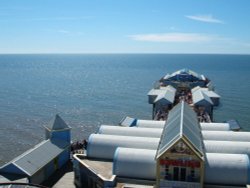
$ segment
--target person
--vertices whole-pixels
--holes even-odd
[[[83,142],[83,147],[86,151],[87,149],[87,147],[88,143],[86,139],[84,139]]]

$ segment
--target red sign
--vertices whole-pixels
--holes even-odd
[[[168,159],[170,160],[162,160],[164,159],[160,160],[160,164],[163,165],[169,165],[167,166],[171,165],[174,166],[189,167],[194,168],[198,168],[200,167],[200,163],[199,161],[191,160],[174,160]]]

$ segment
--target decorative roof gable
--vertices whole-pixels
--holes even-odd
[[[169,113],[169,115],[166,123],[164,127],[158,148],[156,156],[156,158],[160,157],[166,151],[180,140],[184,140],[186,143],[190,145],[200,158],[204,155],[203,150],[203,143],[202,139],[200,126],[198,122],[197,117],[195,113],[188,104],[183,101],[182,102],[175,106]]]

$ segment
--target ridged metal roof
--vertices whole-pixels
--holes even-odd
[[[165,91],[165,92],[158,95],[154,101],[154,103],[156,103],[160,101],[165,101],[170,104],[173,104],[175,97],[175,92],[167,91]]]
[[[5,168],[9,165],[13,165],[12,164],[29,176],[31,176],[34,174],[47,164],[65,150],[69,145],[70,144],[62,140],[58,140],[55,139],[51,140],[46,140],[37,145],[33,148],[24,153],[16,158],[2,167]]]
[[[193,102],[196,106],[196,104],[199,105],[197,104],[209,105],[213,105],[213,103],[211,99],[210,100],[209,96],[206,95],[205,92],[201,91],[203,90],[199,90],[193,93],[192,94],[193,98]]]
[[[182,138],[184,138],[190,142],[193,146],[196,151],[201,155],[199,156],[203,156],[203,145],[200,126],[198,122],[196,113],[194,112],[188,104],[183,101],[182,102],[175,106],[169,113],[169,115],[166,123],[163,130],[160,142],[157,153],[157,158],[161,155],[167,150],[175,143]]]

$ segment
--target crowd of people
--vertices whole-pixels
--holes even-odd
[[[168,112],[165,110],[158,110],[155,115],[154,119],[157,120],[166,120],[168,116]]]
[[[84,150],[88,149],[87,148],[88,143],[86,139],[84,139],[84,140],[80,142],[78,141],[72,143],[71,146],[71,151],[73,154],[78,153],[84,153]]]
[[[209,114],[201,110],[197,112],[198,121],[201,122],[211,122],[211,120]]]
[[[192,99],[192,95],[191,91],[182,91],[178,94],[180,95],[177,95],[177,103],[180,101],[184,101],[189,104],[192,104],[193,103]]]
[[[179,91],[175,98],[175,100],[174,104],[176,104],[180,102],[180,101],[184,101],[189,104],[192,104],[193,102],[192,98],[192,94],[190,90],[182,90],[180,91]],[[194,111],[196,111],[199,123],[200,122],[211,122],[211,119],[208,113],[203,110],[205,109],[197,109]],[[168,110],[162,109],[158,109],[154,117],[155,120],[166,120],[168,116]]]

